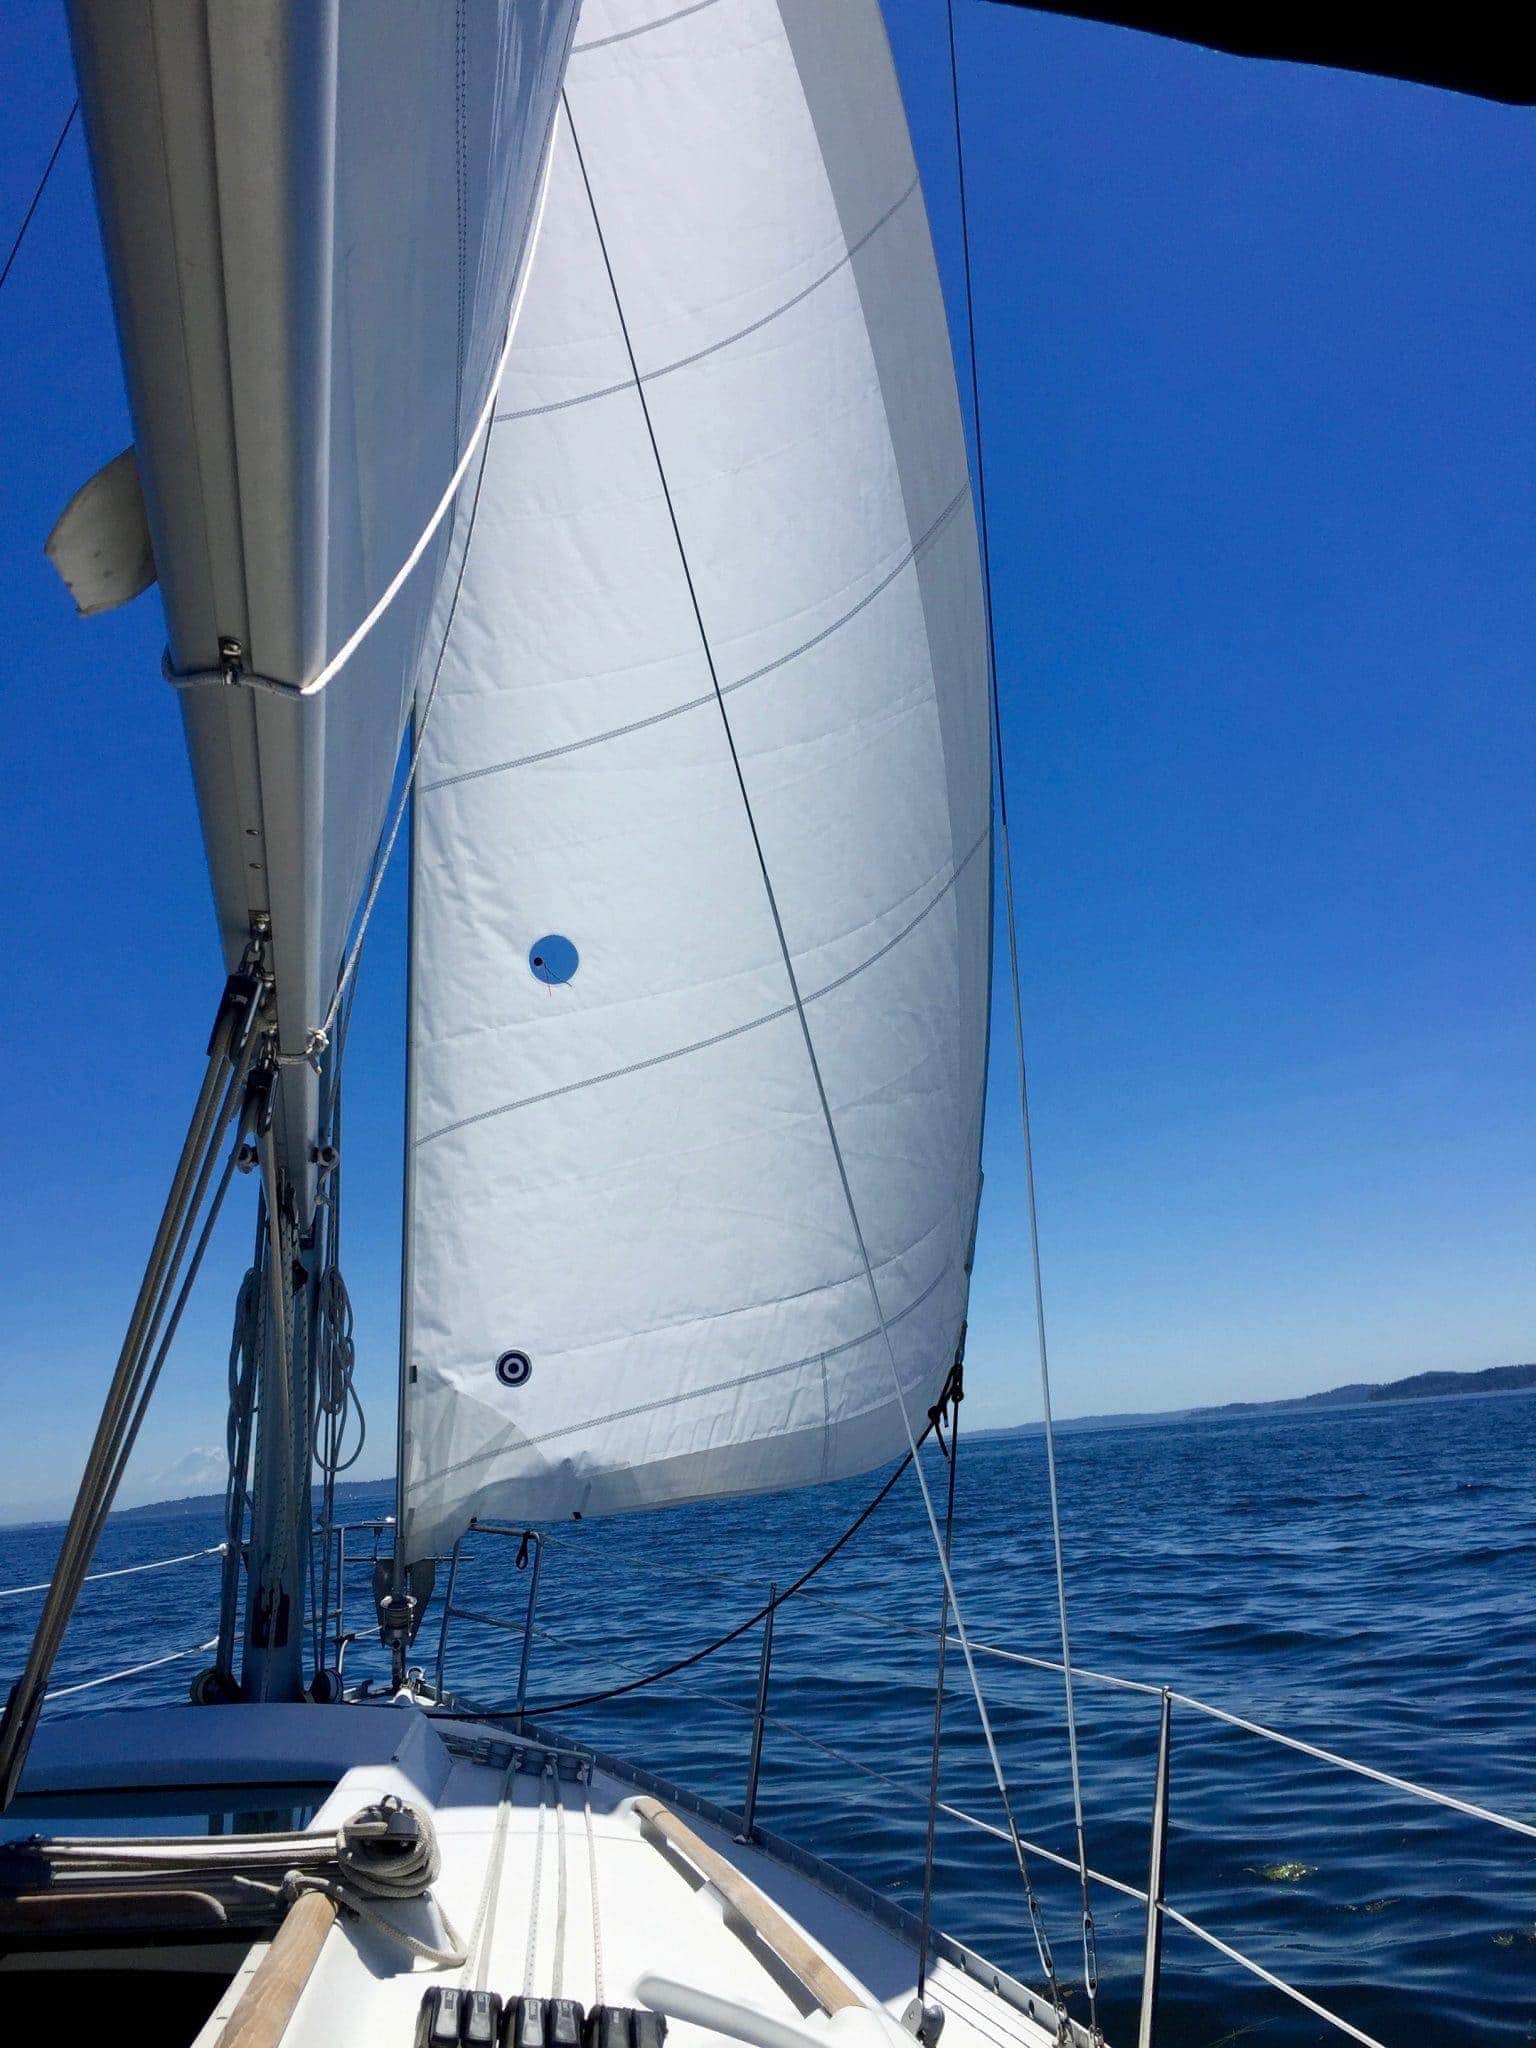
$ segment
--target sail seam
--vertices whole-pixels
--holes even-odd
[[[534,1435],[518,1435],[517,1448],[538,1446],[564,1436],[601,1428],[686,1402],[735,1391],[747,1386],[808,1367],[819,1366],[881,1336],[881,1326],[877,1324],[851,1338],[795,1360],[783,1362],[728,1380],[685,1390],[595,1417],[589,1417]],[[946,1260],[931,1282],[901,1310],[886,1319],[887,1328],[906,1319],[923,1307],[954,1269],[953,1257]],[[433,1476],[434,1486],[474,1466],[504,1454],[507,1445],[500,1443],[485,1447],[459,1462],[440,1469]],[[839,1284],[848,1287],[863,1279],[862,1269]]]
[[[733,693],[772,674],[833,637],[896,582],[940,534],[971,493],[968,479],[899,562],[848,611],[805,641],[758,668],[722,686],[723,694]],[[420,786],[422,796],[464,783],[542,763],[622,737],[628,736],[716,703],[713,691],[626,724],[529,755],[466,770]]]
[[[575,56],[634,39],[709,9],[718,4],[720,0],[691,0],[691,4],[686,5],[660,18],[574,46],[570,55]]]
[[[758,319],[688,355],[643,372],[641,380],[648,384],[701,362],[772,324],[803,302],[847,267],[920,189],[916,175],[910,184],[833,265],[788,299]],[[633,383],[627,379],[548,403],[494,415],[500,423],[550,415],[633,390]]]
[[[458,1119],[426,1133],[413,1141],[417,1147],[499,1116],[629,1076],[711,1048],[795,1014],[795,1003],[790,1003],[706,1037],[621,1067],[586,1077]],[[868,957],[804,998],[808,1004],[836,992],[879,962],[906,939],[948,895],[990,836],[990,820],[963,858],[955,864],[941,887],[905,926]]]

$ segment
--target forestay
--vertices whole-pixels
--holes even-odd
[[[941,295],[897,83],[875,0],[588,0],[577,29],[542,236],[492,436],[454,627],[424,732],[414,862],[404,1550],[416,1558],[449,1543],[475,1513],[542,1518],[821,1481],[869,1466],[905,1447],[906,1434],[731,759],[728,716],[871,1258],[905,1402],[918,1428],[954,1357],[964,1315],[978,1190],[990,945],[989,782],[983,610],[967,463]],[[639,366],[656,450],[626,354],[620,306]],[[683,558],[720,683],[717,697]]]

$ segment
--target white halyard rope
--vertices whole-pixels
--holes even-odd
[[[592,1810],[589,1775],[583,1781],[583,1809],[588,1853],[591,1905],[594,1975],[594,2000],[597,2007],[602,2007],[605,2002],[597,1841]]]
[[[474,1977],[473,1990],[487,1990],[489,1968],[515,1783],[518,1773],[518,1761],[515,1751],[503,1774],[497,1811],[477,1913],[468,1944],[469,1956],[463,1969],[464,1988],[468,1988],[472,1964]]]
[[[534,1845],[533,1870],[530,1891],[528,1933],[524,1977],[524,1997],[533,1997],[536,1984],[537,1944],[540,1908],[543,1856],[547,1810],[546,1792],[549,1770],[548,1763],[540,1778],[538,1818]]]
[[[461,1968],[468,1960],[468,1950],[439,1902],[434,1902],[448,1945],[418,1938],[379,1909],[377,1903],[401,1903],[429,1898],[441,1861],[434,1828],[427,1810],[408,1808],[393,1794],[351,1816],[332,1839],[333,1873],[297,1867],[286,1874],[282,1889],[289,1896],[314,1889],[335,1900],[394,1944],[438,1967]],[[407,1811],[417,1824],[415,1844],[403,1848],[389,1826],[392,1813]]]
[[[349,1817],[335,1833],[292,1830],[252,1836],[186,1836],[137,1839],[66,1837],[50,1839],[45,1846],[52,1881],[63,1886],[90,1884],[119,1872],[215,1875],[237,1886],[291,1899],[302,1891],[315,1890],[333,1899],[393,1942],[436,1965],[458,1967],[466,1961],[465,1947],[440,1904],[433,1902],[450,1946],[423,1941],[377,1908],[429,1899],[442,1862],[430,1814],[388,1794]],[[394,1825],[404,1815],[405,1827]]]
[[[565,1812],[557,1762],[553,1772],[554,1816],[557,1844],[557,1892],[554,1957],[551,1978],[551,1997],[561,1997],[567,1924],[568,1896],[567,1846]]]
[[[405,778],[374,869],[353,941],[340,972],[325,1019],[310,1039],[322,1048],[333,1032],[341,1001],[356,968],[366,933],[386,874],[413,789],[433,705],[437,697],[446,646],[445,639],[420,716],[414,722],[412,746]],[[477,447],[483,442],[481,476],[477,481],[475,509],[490,444],[490,432],[496,399],[509,361],[533,268],[533,252],[540,234],[550,187],[559,117],[557,111],[547,141],[538,195],[523,256],[521,274],[509,312],[505,339],[484,407],[448,492],[434,516],[433,531],[456,494]],[[461,579],[473,532],[473,507],[459,571]],[[358,633],[344,652],[350,652],[362,635]],[[405,580],[397,577],[394,590]]]
[[[446,487],[417,539],[372,607],[319,671],[303,683],[222,668],[182,672],[165,665],[165,677],[177,690],[209,685],[249,687],[298,699],[317,696],[345,667],[388,610],[423,557],[455,501],[483,439],[487,436],[515,337],[516,328],[532,267],[531,252],[541,226],[554,152],[552,122],[518,285],[513,297],[503,344],[483,406]]]

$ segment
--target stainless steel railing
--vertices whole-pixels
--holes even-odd
[[[529,1572],[525,1611],[521,1621],[522,1636],[513,1719],[520,1726],[525,1711],[529,1667],[544,1541],[537,1531],[511,1524],[473,1519],[466,1534],[455,1542],[450,1558],[435,1667],[436,1692],[440,1699],[447,1697],[445,1670],[450,1624],[455,1619],[514,1633],[520,1624],[514,1619],[452,1604],[466,1544],[480,1537],[519,1540],[514,1569]]]
[[[1176,1907],[1166,1895],[1166,1850],[1173,1793],[1172,1753],[1175,1709],[1199,1717],[1411,1798],[1536,1842],[1536,1823],[1386,1771],[1168,1686],[1074,1665],[1073,1678],[1081,1683],[1157,1700],[1159,1714],[1155,1777],[1149,1818],[1147,1883],[1141,1887],[1090,1866],[1089,1882],[1140,1904],[1145,1913],[1137,2048],[1154,2048],[1166,1927],[1176,1926],[1363,2048],[1385,2048],[1383,2043]],[[436,1691],[446,1699],[450,1627],[454,1620],[520,1634],[515,1702],[504,1711],[519,1721],[525,1712],[533,1637],[556,1639],[535,1621],[544,1544],[539,1532],[504,1523],[476,1522],[450,1555],[436,1657]],[[806,1586],[781,1599],[771,1586],[762,1622],[755,1701],[749,1702],[673,1680],[671,1690],[750,1720],[750,1742],[741,1817],[741,1839],[751,1839],[763,1767],[765,1732],[773,1729],[890,1791],[927,1800],[927,1785],[877,1768],[770,1710],[775,1615],[793,1597],[875,1624],[885,1632],[937,1645],[937,1630],[893,1619]],[[346,1628],[346,1580],[349,1569],[374,1569],[387,1554],[379,1544],[394,1522],[388,1516],[333,1525],[331,1550],[323,1561],[322,1640],[333,1647],[338,1671],[357,1633]],[[521,1616],[496,1615],[455,1603],[459,1570],[473,1538],[518,1539],[518,1568],[528,1568],[528,1591]],[[56,1689],[49,1698],[60,1698],[145,1674],[212,1648],[204,1643]],[[973,1639],[973,1654],[1005,1665],[1060,1676],[1061,1662]],[[190,1564],[223,1553],[221,1545],[90,1575],[89,1583]],[[965,1828],[1006,1843],[1007,1831],[951,1802],[940,1800],[938,1810]],[[650,1567],[652,1574],[691,1584],[745,1585],[739,1578]],[[1022,1838],[1027,1853],[1075,1875],[1077,1861],[1042,1843]],[[0,1589],[0,1601],[44,1593],[44,1583]],[[349,1553],[348,1536],[371,1539]]]
[[[1206,1720],[1412,1798],[1536,1842],[1536,1824],[1354,1759],[1171,1687],[1074,1664],[1071,1673],[1079,1683],[1154,1700],[1159,1705],[1156,1763],[1148,1826],[1147,1882],[1140,1886],[1089,1866],[1088,1882],[1140,1905],[1144,1912],[1137,2048],[1154,2048],[1166,1929],[1171,1923],[1361,2048],[1386,2048],[1379,2039],[1185,1913],[1166,1896],[1166,1853],[1173,1796],[1173,1736],[1176,1711]],[[938,1630],[876,1614],[807,1586],[781,1600],[770,1587],[761,1633],[755,1701],[741,1700],[667,1676],[668,1690],[725,1709],[751,1722],[739,1840],[751,1840],[764,1762],[764,1735],[770,1730],[797,1741],[883,1788],[927,1803],[927,1784],[879,1769],[770,1710],[775,1614],[794,1597],[876,1624],[884,1631],[937,1645]],[[1061,1676],[1062,1662],[972,1639],[973,1654],[1004,1665]],[[939,1800],[938,1811],[974,1832],[1009,1844],[1008,1831],[951,1802]],[[559,1638],[535,1623],[535,1602],[530,1598],[524,1620],[517,1712],[524,1711],[530,1637]],[[1076,1876],[1078,1861],[1038,1841],[1021,1838],[1026,1853]],[[657,1575],[690,1584],[747,1585],[741,1579],[648,1566]],[[537,1719],[561,1709],[536,1705]]]
[[[364,1566],[371,1574],[381,1559],[380,1541],[387,1530],[393,1539],[394,1516],[380,1517],[315,1525],[312,1535],[323,1542],[318,1636],[321,1644],[328,1646],[337,1680],[343,1680],[347,1650],[360,1632],[346,1628],[347,1572]],[[348,1538],[364,1535],[372,1539],[368,1548],[348,1550]]]

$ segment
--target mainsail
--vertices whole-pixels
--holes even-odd
[[[989,769],[983,608],[966,452],[941,291],[898,87],[876,0],[587,0],[575,35],[543,229],[494,426],[444,662],[423,697],[413,885],[409,1230],[403,1480],[405,1557],[430,1555],[479,1513],[543,1518],[814,1482],[866,1468],[903,1448],[945,1379],[962,1331],[978,1194],[990,949]],[[767,869],[880,1300],[877,1315],[761,869]]]
[[[376,625],[329,682],[305,696],[376,605],[427,529],[489,393],[532,223],[576,0],[476,0],[474,7],[267,0],[70,0],[71,29],[173,671],[196,677],[182,701],[226,957],[236,964],[258,918],[269,922],[283,1067],[280,1133],[302,1213],[310,1206],[317,1083],[304,1058],[328,1012],[349,929],[386,810],[414,674],[454,535],[447,517]]]

